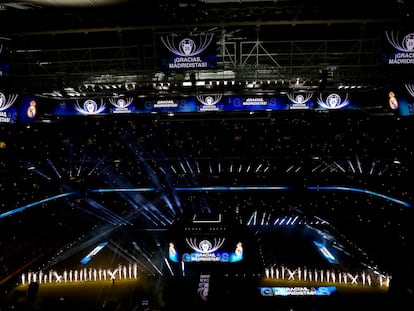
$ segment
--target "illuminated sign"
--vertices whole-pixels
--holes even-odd
[[[33,122],[37,119],[38,113],[38,101],[35,97],[31,96],[25,97],[27,96],[23,96],[19,98],[19,102],[17,106],[18,116],[17,115],[18,122],[23,123],[29,123]]]
[[[176,101],[169,99],[170,100],[166,99],[168,100],[157,100],[153,105],[154,108],[162,108],[171,107],[176,108],[178,107],[178,103]]]
[[[17,99],[18,95],[15,94],[7,95],[1,92],[0,93],[0,123],[14,123],[16,122],[17,114],[16,109],[12,107],[15,102]]]
[[[31,100],[27,109],[26,114],[28,118],[34,118],[36,115],[36,110],[37,112],[36,106],[37,104],[35,100]]]
[[[296,94],[292,93],[288,93],[287,96],[291,104],[289,105],[289,109],[309,109],[312,107],[312,103],[310,100],[312,97],[312,93],[300,93]]]
[[[232,95],[228,96],[216,93],[206,94],[200,94],[196,96],[176,96],[168,98],[145,97],[103,98],[53,100],[54,105],[42,105],[41,113],[49,113],[53,115],[95,115],[129,113],[181,113],[188,112],[192,113],[199,112],[256,111],[303,110],[318,109],[331,110],[354,109],[364,108],[364,102],[376,102],[378,93],[367,94],[345,93],[341,92],[335,93],[321,93],[315,94],[305,92],[299,93],[292,93],[288,94],[283,94],[271,96],[250,96]],[[404,92],[397,88],[400,104],[403,104],[404,97],[402,96]],[[46,111],[44,107],[50,107],[51,111]]]
[[[222,98],[222,96],[220,95],[209,95],[205,96],[197,96],[197,100],[202,104],[202,108],[201,106],[200,111],[216,111],[220,110],[219,107],[216,106],[216,104],[218,104]]]
[[[394,92],[392,91],[390,91],[388,95],[389,97],[389,107],[393,110],[394,110],[398,109],[399,103],[398,105],[398,100]]]
[[[247,98],[243,101],[243,106],[249,106],[253,105],[258,106],[256,105],[262,106],[266,106],[268,101],[261,97],[251,97]]]
[[[414,84],[404,84],[404,90],[398,89],[398,93],[392,89],[388,93],[388,105],[391,110],[397,112],[398,114],[403,116],[414,115]]]
[[[4,111],[0,111],[0,123],[15,123],[16,115],[15,113],[12,113]]]
[[[111,109],[111,112],[116,113],[131,113],[130,106],[133,101],[133,98],[129,98],[123,99],[125,98],[110,98],[109,100],[110,104],[115,108]]]
[[[234,251],[230,252],[221,250],[225,241],[225,238],[203,239],[199,241],[195,238],[186,238],[185,240],[187,244],[194,252],[184,252],[180,258],[173,242],[169,244],[169,258],[171,261],[178,262],[180,261],[185,262],[237,262],[243,260],[243,246],[241,242],[236,243],[234,247]]]
[[[86,99],[81,105],[78,100],[77,102],[76,100],[75,106],[75,110],[80,113],[82,114],[91,115],[99,114],[103,112],[105,110],[106,106],[102,99],[99,105],[95,100],[91,99]]]
[[[201,34],[197,36],[178,37],[175,35],[162,36],[161,41],[163,45],[170,55],[162,58],[162,67],[165,69],[201,69],[216,68],[216,50],[214,36],[213,32],[206,34]]]
[[[290,287],[278,286],[276,287],[259,287],[260,294],[265,297],[282,296],[328,296],[337,291],[337,287],[333,286],[307,287],[304,286],[300,287]]]
[[[321,108],[330,109],[340,109],[346,107],[349,103],[348,94],[345,95],[345,98],[341,98],[340,94],[335,93],[331,93],[324,99],[321,94],[319,96],[317,100],[318,104]]]
[[[397,31],[390,31],[385,33],[386,38],[389,45],[387,47],[392,46],[392,50],[386,49],[389,51],[385,57],[384,62],[390,65],[401,65],[414,64],[414,33],[401,34]]]

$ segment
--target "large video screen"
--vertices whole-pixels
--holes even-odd
[[[216,52],[216,42],[214,33],[203,33],[203,34],[183,36],[179,36],[174,34],[162,36],[161,41],[163,49],[161,52],[162,55],[161,60],[161,68],[165,70],[189,70],[212,69],[216,69],[216,61],[217,57]]]
[[[212,215],[204,216],[196,215],[190,218],[179,220],[172,226],[170,239],[167,249],[167,257],[171,262],[184,263],[233,263],[242,261],[245,256],[245,248],[249,243],[235,225],[223,219],[222,215]]]
[[[174,262],[197,263],[204,263],[208,262],[213,263],[225,262],[228,263],[241,261],[243,258],[243,242],[232,239],[228,239],[224,237],[203,237],[189,236],[179,243],[170,242],[168,249],[168,258]]]

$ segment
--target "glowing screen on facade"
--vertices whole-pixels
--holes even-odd
[[[403,32],[397,31],[385,31],[384,49],[382,63],[389,65],[414,65],[414,33]]]
[[[305,286],[291,287],[283,286],[277,286],[273,287],[260,287],[259,289],[261,296],[267,297],[278,296],[328,296],[336,292],[337,288],[334,286],[307,287]]]
[[[164,48],[161,54],[164,55],[161,60],[161,69],[178,70],[216,69],[216,48],[215,37],[213,33],[195,35],[185,36],[170,35],[162,36],[161,39],[162,47]]]

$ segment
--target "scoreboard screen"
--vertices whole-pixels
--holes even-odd
[[[231,263],[243,261],[244,256],[244,238],[232,224],[226,223],[223,220],[222,215],[215,215],[207,217],[195,216],[191,220],[179,221],[175,224],[168,246],[168,259],[173,262],[196,263]]]

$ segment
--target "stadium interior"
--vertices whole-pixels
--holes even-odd
[[[44,310],[230,310],[250,308],[261,310],[377,310],[404,311],[414,307],[413,261],[414,153],[413,137],[414,69],[414,4],[407,0],[368,1],[363,7],[361,1],[227,1],[223,0],[141,1],[32,1],[0,1],[0,286],[0,310],[18,310],[31,282],[37,282]],[[290,94],[348,94],[358,102],[350,109],[318,109],[239,109],[193,111],[189,99],[219,97],[215,103],[202,103],[213,108],[223,98],[284,98]],[[164,38],[211,37],[217,58],[214,68],[165,68],[161,62]],[[178,97],[184,110],[147,108],[137,113],[61,113],[72,103],[91,99],[123,99],[120,111],[125,112],[129,104],[156,99],[167,103]],[[398,44],[398,32],[407,33],[404,44],[409,65],[384,65],[384,46],[392,37]],[[25,123],[6,112],[18,99],[27,97],[37,103],[36,119]],[[390,92],[402,93],[409,92],[404,111],[391,108]],[[93,101],[75,111],[97,112]]]

